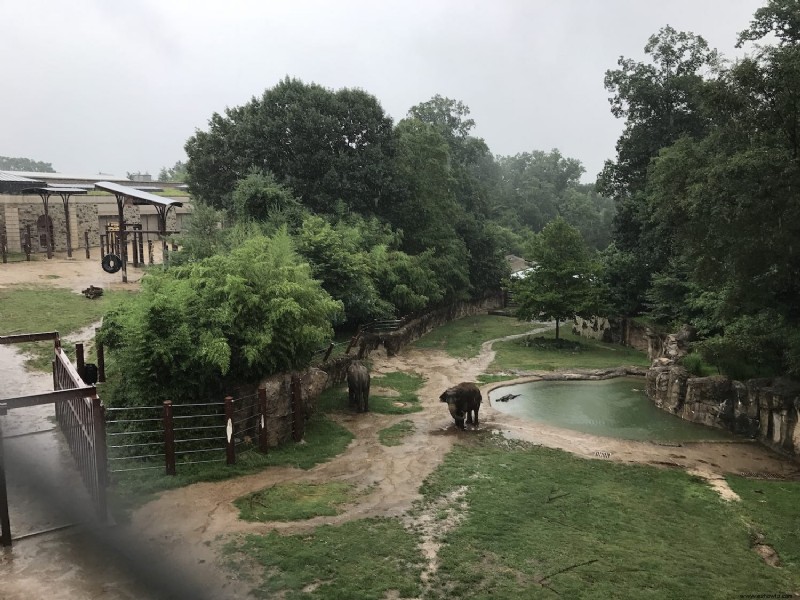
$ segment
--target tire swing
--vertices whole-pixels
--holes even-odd
[[[111,274],[118,272],[122,267],[122,259],[118,256],[114,254],[108,254],[103,257],[101,262],[103,270],[108,273]]]

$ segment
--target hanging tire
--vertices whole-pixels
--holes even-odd
[[[109,254],[104,256],[101,263],[104,271],[111,274],[118,272],[122,267],[122,259],[118,256],[114,254]]]

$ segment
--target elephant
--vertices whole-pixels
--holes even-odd
[[[474,383],[468,382],[462,382],[457,385],[447,389],[440,397],[440,401],[448,404],[450,413],[454,420],[457,427],[463,430],[465,429],[465,416],[467,424],[473,424],[476,428],[478,425],[478,412],[482,401],[482,397],[479,389]]]
[[[370,382],[370,375],[366,367],[361,363],[357,361],[351,364],[347,371],[347,378],[350,404],[355,405],[360,412],[368,412],[368,405]]]

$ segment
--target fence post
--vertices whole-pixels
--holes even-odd
[[[325,355],[323,359],[323,362],[327,362],[335,346],[335,342],[331,342]]]
[[[351,339],[346,351],[345,354],[349,354],[350,351],[355,344],[360,335],[362,330],[362,326],[360,325],[359,325],[355,334]]]
[[[26,256],[26,260],[29,261],[31,260],[31,238],[30,225],[26,225],[26,241],[24,249]]]
[[[235,454],[235,442],[233,434],[234,425],[233,422],[234,415],[233,402],[233,398],[230,396],[226,396],[224,400],[224,404],[226,424],[226,461],[227,465],[232,465],[236,463]]]
[[[263,452],[268,452],[267,419],[267,402],[266,387],[258,387],[258,393],[259,419],[259,449]]]
[[[172,402],[168,400],[163,402],[163,416],[164,436],[165,458],[165,471],[166,475],[176,475],[175,454],[174,424]]]
[[[11,535],[7,492],[5,472],[3,442],[2,423],[0,420],[0,546],[9,547],[13,544]],[[5,414],[6,404],[0,404],[0,414]]]
[[[292,437],[295,442],[300,442],[304,436],[304,412],[302,398],[301,380],[298,374],[293,374],[291,382],[292,414],[293,414],[292,427]]]
[[[84,235],[85,247],[86,259],[90,259],[90,253],[89,236],[89,232],[85,230]]]
[[[153,242],[152,240],[148,240],[148,261],[151,266],[154,262],[153,251]]]
[[[76,369],[81,379],[84,380],[85,372],[85,367],[84,344],[82,343],[75,343],[76,363]]]
[[[96,341],[97,364],[98,370],[98,382],[102,383],[106,382],[105,368],[104,357],[104,344],[100,341]]]

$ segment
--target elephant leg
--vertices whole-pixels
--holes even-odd
[[[369,411],[368,403],[369,405],[369,392],[370,386],[368,382],[365,390],[364,393],[364,407],[365,413]]]
[[[477,429],[479,423],[478,416],[478,414],[479,408],[475,408],[474,411],[474,425]]]
[[[473,412],[472,410],[468,410],[467,413],[466,424],[473,424]]]

